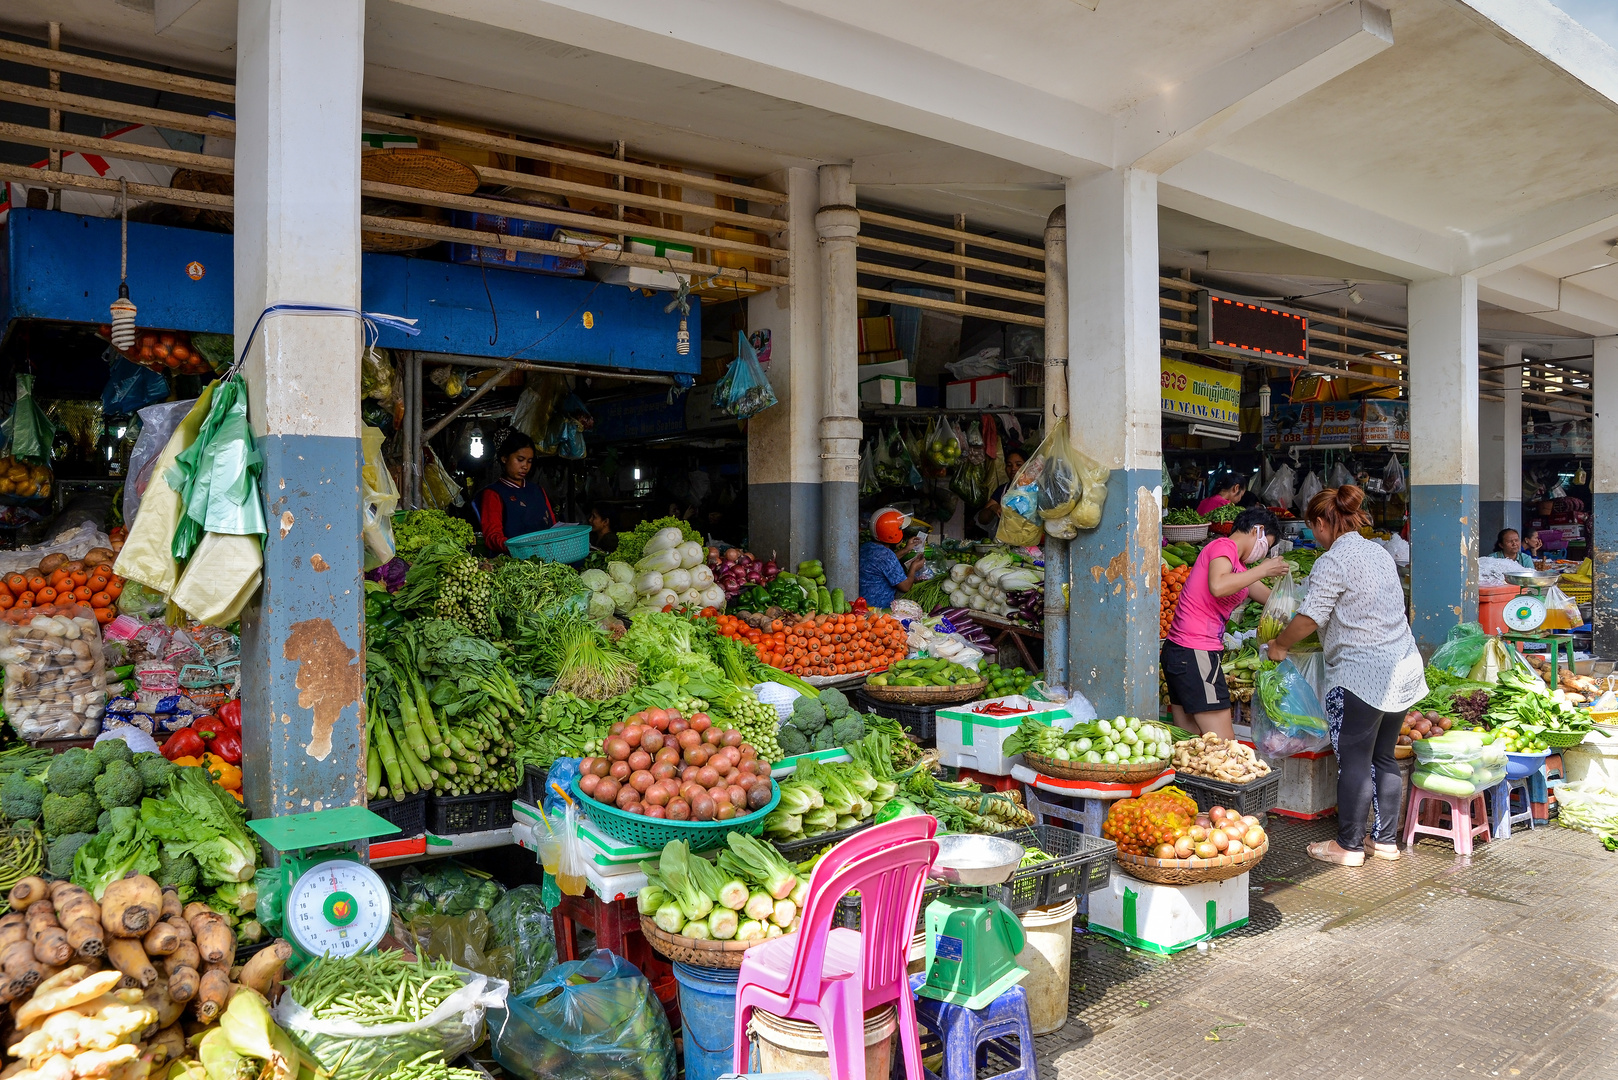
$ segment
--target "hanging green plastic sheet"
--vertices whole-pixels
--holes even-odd
[[[206,532],[244,536],[263,535],[267,526],[257,484],[263,465],[248,423],[246,385],[239,375],[222,381],[216,388],[209,412],[195,441],[180,454],[167,476],[168,483],[180,494],[185,511],[175,529],[172,551],[177,560],[191,557]]]
[[[12,414],[0,426],[9,440],[11,455],[21,461],[36,464],[49,464],[56,428],[35,400],[32,393],[35,377],[28,374],[19,374],[16,378],[16,400]]]

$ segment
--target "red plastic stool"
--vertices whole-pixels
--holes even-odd
[[[1451,839],[1457,854],[1467,856],[1472,853],[1474,837],[1481,834],[1485,843],[1491,839],[1486,793],[1482,792],[1469,797],[1458,797],[1432,792],[1412,784],[1409,789],[1409,800],[1403,834],[1403,847],[1412,849],[1417,833]],[[1429,809],[1442,813],[1441,807],[1448,807],[1448,821],[1437,825],[1424,823],[1422,809],[1424,804],[1436,804]]]
[[[1021,782],[1008,775],[1003,776],[991,774],[968,768],[963,767],[958,769],[958,778],[978,783],[998,792],[1020,790],[1023,786]]]

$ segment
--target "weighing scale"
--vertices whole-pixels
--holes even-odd
[[[1553,570],[1525,570],[1518,573],[1505,573],[1506,582],[1523,590],[1520,595],[1508,601],[1502,613],[1502,621],[1509,630],[1500,636],[1512,642],[1542,646],[1548,650],[1553,687],[1558,677],[1559,655],[1566,648],[1568,670],[1575,670],[1573,643],[1571,637],[1559,637],[1543,629],[1547,620],[1548,609],[1544,598],[1547,590],[1559,580],[1560,572]]]
[[[316,956],[350,956],[376,947],[391,925],[391,904],[385,882],[349,844],[398,833],[400,828],[362,806],[350,806],[250,821],[247,825],[280,855],[278,893],[284,935],[295,951],[288,965],[295,971]]]
[[[968,835],[938,836],[939,851],[930,874],[951,886],[927,907],[925,915],[926,973],[919,995],[976,1010],[985,1006],[1029,974],[1015,960],[1027,941],[1020,919],[1001,902],[999,886],[1018,868],[1025,851],[1020,845],[999,837]]]

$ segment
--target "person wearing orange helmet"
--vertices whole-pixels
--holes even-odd
[[[871,608],[889,608],[898,593],[908,592],[912,588],[923,565],[923,557],[918,553],[907,562],[901,562],[900,554],[909,548],[904,539],[904,529],[912,523],[912,517],[892,507],[884,507],[873,514],[870,521],[873,540],[862,545],[859,554],[859,594]]]

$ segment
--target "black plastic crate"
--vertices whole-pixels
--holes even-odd
[[[538,807],[542,805],[547,789],[548,770],[528,763],[524,768],[524,774],[518,788],[512,793],[513,797],[531,805]]]
[[[839,900],[833,919],[834,926],[856,930],[860,928],[860,907],[861,901],[859,896],[851,894],[843,897]],[[945,887],[938,884],[928,884],[923,891],[917,918],[916,934],[924,932],[926,910],[929,904]]]
[[[791,862],[801,862],[826,847],[840,842],[869,827],[873,821],[865,821],[858,825],[850,828],[832,831],[792,841],[768,841],[781,855]]]
[[[1175,784],[1195,800],[1200,811],[1206,812],[1216,806],[1223,806],[1244,815],[1262,816],[1278,805],[1281,783],[1281,774],[1277,768],[1268,776],[1242,784],[1182,773],[1176,773]]]
[[[423,835],[426,831],[428,793],[416,793],[398,801],[390,796],[369,801],[368,809],[398,827],[401,833],[384,838],[390,840],[408,838]]]
[[[1020,913],[1037,908],[1049,907],[1106,888],[1117,847],[1113,841],[1074,830],[1046,824],[1038,824],[1000,835],[1027,848],[1037,847],[1053,858],[1019,869],[1004,886],[1009,896],[1002,901],[1014,912]]]
[[[872,713],[897,720],[915,738],[925,747],[936,746],[936,707],[909,705],[882,701],[872,698],[862,690],[856,690],[853,696],[855,709],[863,713]]]
[[[509,829],[514,821],[512,806],[514,796],[511,791],[457,796],[432,796],[430,803],[428,831],[440,836]]]

